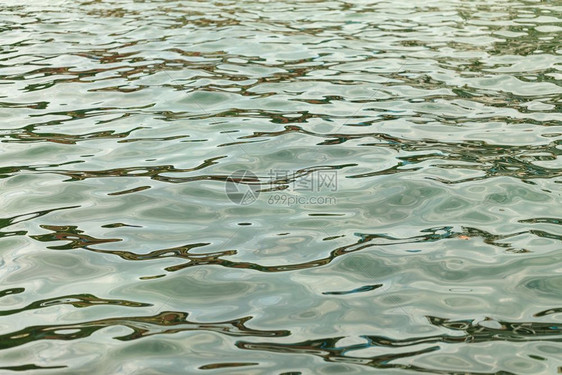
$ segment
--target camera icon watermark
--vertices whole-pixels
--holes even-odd
[[[336,205],[336,198],[331,196],[312,196],[306,193],[335,192],[338,188],[337,170],[329,169],[306,170],[270,169],[267,178],[259,179],[251,170],[238,170],[228,176],[226,180],[225,189],[226,194],[230,201],[239,205],[250,205],[257,201],[261,192],[277,192],[272,195],[267,195],[266,203],[270,205]],[[284,193],[278,193],[282,189]]]
[[[249,205],[255,202],[259,198],[261,184],[259,179],[253,172],[246,170],[237,170],[226,178],[225,191],[227,196],[230,200],[232,202],[239,205]]]

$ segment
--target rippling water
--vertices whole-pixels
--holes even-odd
[[[209,1],[9,1],[0,4],[0,188],[2,209],[0,223],[0,369],[48,374],[364,374],[548,374],[562,372],[562,162],[562,82],[562,3],[555,1],[494,0],[478,1]]]

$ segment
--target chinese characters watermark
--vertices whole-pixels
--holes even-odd
[[[271,169],[269,172],[269,184],[272,189],[274,185],[283,184],[289,185],[292,191],[311,192],[329,191],[333,192],[337,191],[338,186],[337,181],[337,170],[318,170],[306,173],[299,171],[293,171],[285,169]]]

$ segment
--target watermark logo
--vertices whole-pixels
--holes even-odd
[[[227,177],[225,189],[227,195],[231,202],[240,205],[250,205],[257,200],[261,192],[274,193],[267,195],[266,203],[270,205],[336,205],[336,198],[329,196],[312,196],[307,193],[334,192],[338,189],[337,170],[322,169],[310,171],[302,170],[293,171],[284,169],[271,169],[267,178],[262,181],[252,172],[248,170],[238,170]]]
[[[283,169],[273,169],[269,171],[270,187],[273,188],[275,184],[284,183],[290,186],[290,190],[297,192],[314,192],[329,191],[333,192],[337,191],[338,186],[337,181],[337,170],[318,170],[310,172],[294,171]]]
[[[227,177],[226,181],[225,190],[228,197],[233,203],[241,205],[249,205],[255,202],[259,196],[260,182],[256,175],[250,171],[246,170],[238,170]]]
[[[335,205],[337,202],[336,197],[328,196],[312,196],[308,197],[302,196],[298,196],[287,194],[274,194],[268,197],[267,202],[270,205],[281,205],[285,206],[306,205],[320,205],[318,206]]]

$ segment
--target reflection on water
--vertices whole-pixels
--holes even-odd
[[[561,310],[562,171],[561,54],[562,8],[554,2],[508,0],[387,2],[383,1],[81,1],[49,0],[38,3],[7,0],[0,5],[0,197],[0,369],[10,372],[152,374],[186,373],[261,374],[397,373],[466,374],[536,374],[560,372]],[[252,204],[238,204],[227,196],[226,183],[260,193]],[[331,189],[321,189],[320,174],[332,175]],[[248,170],[238,178],[232,172]]]
[[[465,332],[460,336],[444,335],[412,338],[401,340],[393,340],[383,336],[361,336],[364,342],[359,344],[341,346],[339,343],[344,337],[321,339],[292,344],[254,343],[239,341],[236,346],[249,350],[263,350],[284,353],[305,353],[319,356],[328,361],[350,363],[379,368],[399,368],[432,373],[450,373],[446,371],[438,371],[413,365],[390,364],[389,362],[396,359],[428,353],[439,350],[439,346],[430,346],[422,350],[394,354],[390,353],[371,357],[356,357],[351,354],[353,351],[389,347],[395,347],[416,346],[421,344],[446,343],[474,343],[492,341],[530,341],[534,340],[549,341],[559,341],[559,336],[562,332],[562,328],[554,326],[550,323],[539,323],[527,322],[519,323],[499,322],[487,320],[475,324],[474,320],[464,321],[455,321],[434,317],[427,317],[431,324],[444,327],[453,330]],[[499,328],[488,328],[484,324],[490,321]],[[463,372],[463,374],[483,374],[480,372]],[[550,340],[549,336],[554,336]]]
[[[475,343],[491,341],[530,341],[534,340],[549,341],[559,341],[559,336],[562,332],[562,328],[554,326],[550,323],[540,323],[526,322],[520,323],[498,322],[491,320],[485,320],[476,325],[473,320],[465,321],[455,321],[434,317],[428,317],[431,324],[444,327],[451,330],[463,331],[463,335],[459,336],[445,335],[412,338],[400,340],[393,340],[383,336],[360,336],[365,343],[343,346],[338,344],[344,337],[321,339],[291,344],[255,343],[239,341],[236,346],[244,349],[253,350],[263,350],[284,353],[305,353],[319,356],[328,361],[353,363],[378,368],[400,368],[432,373],[450,373],[446,371],[438,371],[410,365],[390,364],[389,362],[396,359],[428,353],[439,350],[439,346],[430,346],[422,350],[397,354],[390,353],[371,357],[356,357],[351,354],[355,350],[376,349],[386,347],[395,347],[416,346],[421,344],[448,343]],[[488,328],[483,324],[490,322],[499,328]],[[482,372],[462,372],[466,374],[479,374]]]
[[[1,336],[1,348],[5,349],[25,344],[32,341],[43,340],[73,340],[88,337],[98,330],[108,326],[117,325],[124,326],[134,331],[130,334],[114,338],[118,340],[127,341],[158,334],[167,334],[195,330],[205,330],[219,332],[227,335],[240,336],[285,336],[290,334],[286,331],[258,331],[247,328],[244,324],[250,317],[241,318],[233,321],[212,323],[199,323],[191,322],[186,319],[188,314],[181,312],[163,312],[155,316],[149,317],[119,317],[75,324],[66,324],[47,326],[31,326],[19,331]],[[162,328],[169,326],[176,327],[168,329]]]
[[[150,304],[141,303],[126,301],[101,299],[91,295],[86,294],[82,295],[74,295],[64,296],[43,300],[39,300],[32,303],[23,308],[3,311],[0,311],[0,316],[16,314],[28,310],[37,309],[60,304],[69,304],[77,308],[93,306],[103,304],[108,304],[135,307],[153,306]],[[0,297],[11,294],[24,292],[24,288],[13,288],[15,289],[10,289],[0,292]]]

